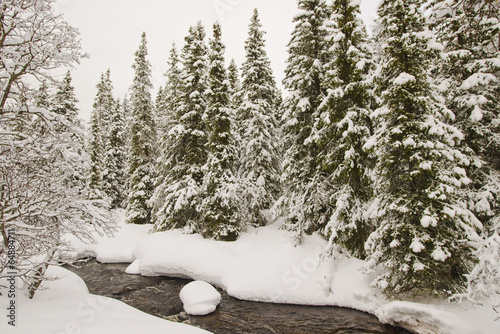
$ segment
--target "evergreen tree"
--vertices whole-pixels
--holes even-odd
[[[232,107],[235,111],[240,107],[241,101],[241,85],[239,71],[234,58],[232,58],[230,64],[228,67],[228,78],[230,85],[231,93],[230,101],[231,99]]]
[[[67,72],[61,83],[58,84],[54,95],[50,101],[49,106],[50,111],[60,116],[53,128],[54,133],[61,146],[65,148],[67,152],[72,152],[75,156],[72,165],[72,174],[66,176],[66,186],[78,189],[82,194],[85,190],[85,165],[80,162],[85,159],[84,140],[85,137],[84,132],[85,130],[81,121],[78,117],[78,110],[77,106],[78,100],[75,94],[75,89],[72,85],[71,71]],[[42,93],[44,89],[42,84]]]
[[[165,189],[168,185],[171,165],[169,165],[171,145],[172,144],[170,131],[178,122],[176,113],[179,107],[180,98],[182,91],[182,85],[180,63],[181,62],[174,42],[170,51],[170,56],[168,62],[168,68],[165,74],[167,81],[164,87],[159,91],[156,104],[157,113],[158,121],[157,119],[158,138],[160,142],[160,153],[158,159],[158,183],[152,198],[151,202],[153,206],[153,213],[155,224],[159,225],[164,223],[164,212],[162,212],[165,199]]]
[[[48,89],[47,83],[44,79],[41,84],[35,97],[35,99],[36,107],[41,108],[43,108],[47,110],[50,108],[50,95]]]
[[[231,119],[232,125],[232,133],[235,143],[235,145],[238,149],[238,155],[241,147],[241,141],[240,130],[238,124],[238,112],[242,104],[243,92],[241,86],[241,82],[240,77],[239,70],[233,57],[230,63],[227,70],[227,74],[229,82],[230,88]],[[236,173],[235,176],[238,177],[238,171],[240,167],[240,163],[239,159],[234,160],[234,165]],[[238,181],[241,183],[241,180]]]
[[[76,122],[78,115],[78,111],[76,105],[78,101],[75,95],[74,88],[71,84],[72,80],[70,71],[67,72],[62,82],[58,87],[54,96],[51,102],[51,111],[59,115],[63,115],[70,121]]]
[[[295,26],[288,47],[289,56],[285,73],[284,86],[289,92],[283,104],[284,113],[283,117],[285,136],[285,147],[284,172],[282,178],[286,187],[283,204],[288,211],[287,224],[289,228],[297,232],[297,241],[300,242],[304,232],[311,232],[323,229],[326,224],[326,212],[330,205],[329,199],[324,197],[325,190],[320,188],[324,183],[316,179],[318,162],[316,158],[317,151],[312,131],[315,121],[319,116],[319,107],[327,94],[324,85],[325,65],[330,62],[330,58],[328,37],[330,34],[328,24],[331,14],[331,8],[327,5],[325,0],[299,0],[298,5],[300,13],[294,17]]]
[[[455,123],[466,136],[463,142],[464,150],[473,162],[467,170],[473,182],[467,195],[471,210],[485,223],[491,222],[499,208],[500,192],[500,180],[497,175],[500,171],[500,64],[497,60],[500,56],[500,30],[499,26],[500,10],[496,1],[480,0],[467,0],[465,1],[434,1],[433,12],[434,28],[445,48],[445,56],[438,66],[438,80],[443,83],[447,105],[456,115]]]
[[[163,230],[177,228],[184,228],[188,232],[203,230],[203,218],[198,209],[201,199],[201,187],[203,180],[203,167],[207,160],[207,138],[205,130],[204,117],[206,109],[206,99],[205,95],[207,70],[207,46],[205,42],[205,31],[200,21],[196,26],[190,27],[188,36],[185,37],[185,44],[182,51],[182,62],[183,68],[180,75],[181,83],[179,97],[172,122],[172,127],[168,133],[168,152],[164,164],[167,174],[157,189],[154,196],[155,230]]]
[[[158,123],[159,121],[158,127],[162,129],[160,132],[163,136],[167,136],[170,129],[171,129],[175,111],[178,107],[182,84],[181,79],[180,59],[174,42],[170,51],[170,56],[168,62],[168,69],[165,75],[167,79],[164,87],[159,91],[156,105],[157,113],[159,118]],[[160,140],[164,143],[166,137]]]
[[[126,147],[127,155],[127,161],[129,160],[130,150],[130,128],[132,124],[131,119],[132,114],[131,109],[130,100],[126,97],[125,96],[122,102],[123,111],[123,115],[125,122],[125,129],[126,129],[124,138],[125,138]]]
[[[151,197],[154,189],[155,171],[154,165],[155,157],[155,129],[151,91],[152,85],[150,80],[151,74],[151,66],[146,58],[147,54],[147,43],[145,33],[142,33],[141,42],[139,48],[135,54],[135,62],[133,66],[135,73],[133,84],[131,88],[131,112],[129,128],[130,133],[128,169],[128,197],[127,214],[129,223],[139,224],[143,224],[151,222],[151,209],[148,205],[148,201]]]
[[[164,132],[160,130],[162,128],[161,121],[162,117],[166,110],[165,105],[167,101],[163,87],[160,86],[157,93],[155,103],[155,121],[157,128],[158,133],[162,133]]]
[[[200,209],[204,217],[203,232],[205,236],[221,240],[231,241],[236,239],[240,232],[238,212],[238,196],[237,181],[234,174],[236,152],[231,127],[232,120],[231,116],[230,85],[224,63],[224,55],[225,47],[221,40],[221,27],[217,22],[213,28],[213,37],[210,41],[208,76],[206,94],[207,98],[206,123],[208,156],[204,171],[202,190],[204,197]]]
[[[337,0],[333,1],[332,32],[331,62],[324,65],[327,70],[323,85],[327,90],[327,96],[320,107],[321,113],[313,130],[313,136],[319,155],[317,171],[312,180],[324,183],[321,187],[325,192],[323,197],[329,200],[331,206],[325,214],[328,223],[326,233],[332,245],[336,243],[360,258],[365,256],[364,245],[371,231],[365,216],[366,207],[371,197],[371,185],[369,179],[369,160],[363,148],[370,135],[369,123],[371,90],[368,74],[373,65],[364,25],[361,19],[359,2],[350,0]],[[315,187],[311,184],[308,188]]]
[[[271,207],[279,194],[280,190],[279,179],[280,171],[277,138],[277,121],[275,117],[279,106],[279,95],[265,48],[264,32],[259,18],[257,9],[255,9],[249,28],[249,36],[245,44],[246,58],[242,68],[242,102],[238,112],[238,123],[241,146],[240,168],[239,175],[245,184],[250,224],[262,225],[266,223],[265,211]]]
[[[101,75],[101,79],[97,86],[97,93],[94,100],[93,109],[90,122],[90,133],[88,141],[88,153],[90,157],[90,164],[88,180],[88,185],[91,192],[91,196],[98,198],[106,197],[103,191],[103,174],[106,168],[104,161],[105,155],[108,145],[107,139],[109,123],[109,118],[114,107],[114,100],[112,94],[112,84],[110,78],[110,71],[108,70]]]
[[[87,149],[90,159],[90,163],[88,175],[88,187],[91,191],[91,197],[96,198],[102,198],[102,191],[101,193],[102,185],[102,161],[101,161],[103,149],[103,145],[101,136],[100,132],[99,121],[99,116],[96,111],[96,109],[94,109],[91,115],[90,122],[90,129],[87,147]]]
[[[383,103],[373,116],[378,123],[377,131],[364,147],[373,148],[378,160],[375,170],[377,178],[376,189],[379,206],[377,214],[378,224],[376,231],[371,234],[366,246],[370,253],[370,265],[379,265],[386,270],[375,282],[388,294],[411,293],[440,293],[460,290],[464,285],[465,277],[473,261],[471,247],[467,240],[474,231],[473,224],[475,219],[463,206],[459,199],[459,189],[470,181],[463,167],[468,162],[457,146],[463,135],[456,127],[447,124],[454,115],[441,103],[442,98],[436,88],[431,85],[430,67],[437,55],[436,44],[433,34],[429,31],[422,7],[424,0],[383,0],[378,11],[381,30],[377,38],[382,44],[381,66],[376,82],[376,91]]]
[[[500,269],[500,261],[491,261],[499,253],[500,245],[498,237],[500,230],[500,77],[500,8],[497,1],[484,0],[447,1],[436,0],[432,4],[432,20],[434,30],[445,47],[442,59],[437,65],[437,79],[445,93],[447,106],[456,116],[454,123],[465,135],[462,145],[462,150],[472,162],[467,168],[467,172],[472,182],[463,194],[469,208],[484,225],[483,234],[476,251],[479,262],[468,276],[468,298],[475,299],[486,296],[500,295],[500,284],[496,275]]]
[[[126,146],[124,105],[117,101],[115,104],[109,119],[109,125],[106,134],[106,145],[104,153],[104,168],[102,176],[103,180],[103,191],[111,201],[111,208],[119,208],[124,207],[126,196],[126,169],[127,155]]]

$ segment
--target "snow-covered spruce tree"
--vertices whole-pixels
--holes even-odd
[[[241,103],[241,84],[239,72],[238,68],[233,57],[230,62],[228,69],[228,78],[230,85],[231,93],[230,98],[234,112],[240,107]]]
[[[240,130],[238,126],[238,112],[241,106],[242,102],[243,93],[241,87],[241,83],[239,71],[238,67],[233,57],[231,60],[227,70],[227,73],[230,86],[230,96],[232,128],[232,133],[235,143],[235,144],[238,149],[238,154],[241,147],[241,143]],[[236,172],[235,176],[239,177],[238,174],[240,163],[239,158],[234,161],[234,165]],[[241,179],[239,182],[241,183]]]
[[[153,219],[156,224],[163,224],[165,218],[163,210],[163,206],[165,202],[165,188],[169,186],[169,178],[171,165],[169,165],[171,144],[172,143],[170,131],[178,122],[176,113],[179,107],[180,98],[182,91],[182,84],[180,64],[181,60],[174,42],[173,42],[168,61],[168,68],[165,74],[167,80],[164,87],[158,92],[155,109],[156,109],[158,138],[160,145],[160,151],[157,161],[158,181],[151,200]]]
[[[57,83],[53,75],[55,69],[74,64],[82,55],[77,32],[59,16],[54,16],[51,6],[52,1],[13,1],[1,3],[0,39],[0,278],[14,276],[8,272],[16,271],[17,287],[22,287],[32,298],[43,277],[49,263],[57,263],[59,251],[63,245],[63,235],[70,233],[82,239],[92,239],[89,227],[94,227],[99,230],[106,229],[106,219],[94,206],[95,202],[85,200],[85,187],[84,177],[81,173],[87,161],[81,151],[83,143],[77,140],[83,134],[77,121],[66,118],[64,110],[57,114],[51,111],[49,93],[40,104],[36,80],[45,81],[48,90],[65,88],[65,83]],[[16,245],[16,264],[14,268],[9,264],[8,251],[9,241]]]
[[[35,96],[35,106],[38,108],[49,109],[50,103],[50,96],[48,87],[47,82],[46,80],[42,80],[42,81]]]
[[[376,79],[376,91],[381,98],[383,105],[372,114],[378,124],[377,132],[364,147],[373,149],[378,158],[375,170],[377,178],[375,189],[379,206],[377,214],[378,223],[376,231],[371,234],[366,244],[371,266],[381,265],[385,272],[374,282],[388,294],[416,294],[457,292],[464,288],[465,277],[474,261],[469,239],[479,222],[460,202],[459,193],[461,187],[469,183],[464,167],[469,162],[457,147],[464,135],[455,127],[447,124],[453,117],[453,113],[445,107],[437,89],[431,85],[430,67],[438,53],[434,35],[429,31],[422,7],[424,0],[383,0],[378,11],[381,30],[377,38],[382,44],[381,66]]]
[[[166,99],[163,87],[160,86],[157,93],[154,105],[155,115],[155,122],[157,131],[159,134],[163,133],[161,123],[161,119],[163,118],[163,114],[166,109],[165,104],[167,103],[167,99]]]
[[[78,101],[75,95],[74,88],[71,84],[72,80],[70,71],[67,71],[66,75],[56,91],[54,96],[51,101],[51,111],[60,115],[64,115],[69,121],[73,122],[77,122],[78,116],[78,111],[76,105]]]
[[[359,2],[350,0],[334,0],[333,7],[331,41],[331,61],[325,65],[326,73],[323,86],[327,91],[327,95],[320,107],[321,114],[313,130],[313,137],[317,147],[318,159],[317,176],[314,177],[315,182],[325,182],[321,188],[325,192],[324,197],[329,199],[331,207],[324,213],[328,222],[325,233],[330,240],[330,246],[339,245],[358,257],[365,257],[364,245],[372,229],[365,216],[368,203],[372,197],[369,173],[369,159],[363,147],[370,135],[370,124],[369,120],[371,96],[370,84],[368,75],[373,67],[372,53],[369,47],[364,25],[361,19]]]
[[[182,86],[180,62],[181,62],[178,52],[174,43],[171,48],[168,63],[168,68],[165,74],[167,80],[164,86],[158,94],[156,105],[158,121],[157,127],[161,148],[160,161],[160,170],[164,165],[165,159],[168,155],[169,147],[169,132],[175,123],[176,118],[175,113],[179,106],[181,92]],[[166,176],[166,171],[160,171],[161,177]]]
[[[481,0],[467,0],[465,1],[434,1],[432,16],[436,33],[445,46],[444,59],[440,63],[438,77],[446,94],[448,107],[456,114],[455,125],[461,129],[465,136],[463,144],[474,162],[468,170],[472,182],[472,187],[480,191],[470,191],[471,208],[484,223],[492,218],[493,212],[498,212],[499,188],[492,183],[494,177],[490,172],[494,170],[500,171],[500,79],[499,75],[500,63],[500,30],[499,26],[500,8],[495,1]]]
[[[500,8],[498,1],[486,0],[442,1],[435,0],[432,4],[432,18],[433,27],[440,41],[445,46],[443,59],[437,66],[437,77],[445,93],[447,106],[457,115],[454,124],[465,134],[462,149],[473,163],[467,169],[468,176],[472,181],[470,185],[464,192],[464,200],[468,203],[468,207],[480,219],[484,226],[483,234],[476,252],[479,262],[467,277],[468,281],[468,290],[466,295],[459,295],[475,300],[484,297],[489,298],[495,294],[500,298],[500,282],[497,277],[500,269],[500,99]]]
[[[239,193],[238,184],[235,174],[236,149],[232,132],[232,116],[230,96],[230,84],[225,67],[224,55],[225,47],[221,40],[221,26],[215,22],[213,29],[213,36],[210,40],[209,61],[206,96],[207,100],[207,109],[204,117],[206,126],[208,155],[207,162],[203,169],[204,174],[202,186],[203,200],[200,206],[200,211],[204,218],[204,222],[202,232],[204,236],[220,240],[231,241],[236,240],[240,232],[239,201],[238,197]]]
[[[101,74],[100,82],[97,85],[97,93],[94,99],[93,108],[90,121],[90,131],[88,141],[87,148],[90,159],[90,166],[88,174],[88,186],[91,191],[90,196],[97,198],[102,198],[106,196],[103,192],[103,174],[105,171],[105,165],[104,160],[108,145],[107,138],[110,121],[110,117],[115,107],[115,102],[112,95],[113,88],[110,78],[110,72],[109,68],[106,72]]]
[[[127,157],[127,161],[129,160],[130,150],[129,145],[130,147],[130,127],[132,124],[131,120],[132,114],[132,110],[129,98],[127,97],[128,96],[124,97],[122,102],[123,114],[125,122],[125,134],[124,138],[125,138]],[[127,174],[128,172],[128,167],[127,169]],[[127,183],[128,181],[128,176],[127,178]]]
[[[151,74],[151,66],[146,58],[147,54],[147,46],[146,35],[144,32],[141,37],[141,42],[139,48],[135,54],[135,62],[133,66],[135,73],[133,84],[131,88],[131,113],[128,126],[130,139],[129,143],[128,174],[127,222],[135,224],[145,224],[151,222],[151,209],[147,203],[154,191],[155,173],[155,135],[154,112],[151,97],[151,93],[152,85],[150,80]]]
[[[171,129],[175,111],[178,108],[180,95],[182,85],[181,78],[181,70],[180,66],[181,61],[175,44],[174,42],[170,51],[170,55],[167,63],[168,67],[167,71],[165,75],[167,79],[165,85],[158,94],[156,106],[158,118],[158,127],[162,131],[158,131],[160,135],[160,140],[164,143],[163,139],[167,136],[170,129]]]
[[[101,160],[101,155],[103,150],[103,146],[102,139],[100,136],[99,120],[98,115],[94,110],[91,115],[90,122],[90,129],[88,137],[87,149],[90,160],[90,164],[88,174],[88,187],[91,191],[90,194],[92,198],[102,198],[103,196],[101,191],[102,187]]]
[[[330,216],[326,213],[330,207],[330,200],[324,196],[326,192],[320,187],[325,184],[317,177],[324,178],[317,171],[318,166],[316,145],[312,135],[312,128],[320,113],[318,109],[327,94],[324,85],[325,65],[330,62],[329,41],[330,32],[328,25],[331,14],[331,9],[324,0],[299,0],[298,5],[300,12],[294,17],[295,26],[288,47],[289,56],[285,73],[284,86],[289,92],[283,103],[284,115],[283,114],[285,146],[284,172],[282,178],[285,187],[281,205],[287,212],[287,227],[297,232],[297,242],[301,242],[303,234],[324,229]]]
[[[103,191],[110,200],[111,208],[121,208],[125,207],[125,203],[127,190],[126,183],[127,152],[125,128],[125,114],[124,105],[117,100],[109,116],[109,122],[105,138],[104,163],[102,177],[102,187]]]
[[[58,84],[54,95],[50,101],[49,108],[50,111],[61,116],[59,122],[58,126],[53,128],[56,133],[62,137],[60,142],[67,142],[67,149],[80,157],[85,155],[85,130],[81,121],[78,117],[78,109],[76,105],[78,101],[75,94],[75,89],[72,85],[71,71],[67,72],[61,83]],[[80,191],[84,191],[86,180],[86,168],[85,164],[78,164],[78,170],[75,169],[72,176],[68,176],[68,186],[74,186],[79,187]]]
[[[278,144],[278,125],[276,117],[279,106],[279,95],[265,48],[264,32],[259,18],[257,9],[255,9],[249,28],[249,37],[245,43],[246,59],[242,66],[242,73],[241,102],[237,117],[241,149],[239,176],[244,184],[248,213],[248,223],[256,225],[262,225],[266,224],[265,210],[269,209],[277,198],[280,192],[280,166]]]
[[[156,230],[165,230],[175,228],[183,228],[188,232],[201,232],[203,228],[203,218],[198,209],[201,202],[201,187],[203,180],[203,167],[207,160],[206,136],[204,120],[203,118],[206,110],[206,99],[205,95],[207,70],[207,58],[208,48],[205,41],[205,31],[200,21],[196,26],[190,27],[188,36],[185,37],[185,44],[182,51],[182,63],[183,67],[180,76],[182,84],[177,107],[174,114],[172,127],[168,134],[168,151],[163,164],[167,174],[157,188],[153,200]]]

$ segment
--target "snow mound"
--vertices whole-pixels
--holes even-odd
[[[195,281],[184,286],[180,293],[180,297],[184,307],[185,312],[191,315],[206,315],[212,313],[220,303],[221,295],[212,285],[203,281]]]

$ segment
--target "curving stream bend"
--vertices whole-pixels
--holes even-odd
[[[90,293],[115,298],[147,313],[169,320],[185,322],[202,328],[217,334],[234,334],[239,333],[266,334],[270,333],[289,334],[404,334],[412,334],[404,330],[387,325],[381,324],[375,316],[354,310],[336,307],[323,307],[262,303],[238,300],[229,296],[223,291],[219,289],[222,295],[222,301],[215,312],[206,316],[189,316],[182,312],[183,308],[179,297],[179,293],[183,286],[190,282],[189,280],[165,277],[148,277],[124,274],[128,264],[102,264],[93,259],[74,266],[65,266],[83,279],[87,285]]]

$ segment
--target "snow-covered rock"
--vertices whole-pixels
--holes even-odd
[[[194,281],[184,286],[180,293],[180,297],[184,307],[185,312],[191,315],[205,315],[214,312],[221,300],[221,295],[213,286],[206,282],[202,281]]]

